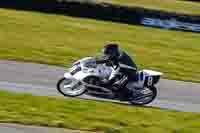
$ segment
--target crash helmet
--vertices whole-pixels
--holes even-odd
[[[118,58],[120,55],[119,47],[118,44],[114,43],[108,43],[110,44],[106,44],[103,49],[102,51],[104,56],[110,59]]]

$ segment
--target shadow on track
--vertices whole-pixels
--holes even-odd
[[[110,99],[108,96],[99,94],[87,94],[87,96],[85,97],[78,97],[78,99],[87,100],[91,101],[92,99],[92,101],[103,102],[107,102],[120,105],[133,107],[134,109],[135,107],[138,108],[153,109],[159,109],[169,111],[173,111],[180,112],[177,110],[169,109],[167,108],[157,107],[150,105],[133,105],[129,103],[126,101],[122,101]]]

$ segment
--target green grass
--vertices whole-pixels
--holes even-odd
[[[0,9],[0,59],[4,59],[33,62],[51,64],[65,66],[82,57],[96,55],[100,53],[101,49],[106,42],[117,42],[121,43],[121,47],[133,57],[140,68],[146,68],[164,72],[164,76],[165,78],[182,80],[200,82],[200,73],[199,69],[200,65],[200,34],[162,30],[153,28],[146,28],[138,26],[131,26],[129,25],[116,23],[99,21],[62,16],[20,11]]]
[[[59,127],[71,129],[93,131],[104,131],[110,133],[112,133],[107,130],[114,130],[119,132],[128,133],[135,133],[133,132],[142,133],[199,133],[200,127],[200,113],[187,113],[163,110],[158,109],[154,108],[142,107],[134,107],[122,105],[113,104],[108,102],[106,103],[84,100],[70,99],[55,98],[49,97],[34,96],[27,94],[17,94],[0,91],[0,122],[7,123],[16,123],[28,125],[35,125],[55,127]]]
[[[112,3],[121,5],[130,6],[134,6],[143,7],[149,9],[153,9],[165,11],[171,12],[182,13],[194,15],[200,15],[200,3],[198,2],[193,2],[177,0],[98,0],[100,1]]]

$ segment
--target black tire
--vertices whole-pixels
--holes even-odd
[[[131,103],[133,105],[145,105],[151,103],[157,96],[157,88],[154,86],[150,86],[152,87],[148,87],[152,92],[153,94],[150,100],[147,101],[142,103],[134,102],[134,100],[130,100],[129,103]]]
[[[86,89],[82,92],[76,95],[70,95],[62,91],[62,89],[60,87],[61,83],[65,80],[67,79],[65,78],[61,78],[57,83],[57,89],[63,96],[70,97],[76,97],[82,95],[86,92]]]

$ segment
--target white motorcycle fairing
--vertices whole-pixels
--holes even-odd
[[[128,88],[144,88],[146,84],[147,87],[149,87],[157,83],[159,80],[161,76],[162,74],[163,76],[163,73],[155,71],[144,69],[145,70],[138,71],[138,81],[136,82],[129,82],[127,85]]]
[[[163,73],[155,71],[145,69],[141,71],[143,71],[143,72],[150,76],[159,76],[163,75]]]
[[[96,60],[92,57],[86,57],[74,63],[75,65],[77,62],[81,62],[80,63],[81,70],[77,72],[73,75],[69,72],[65,73],[64,76],[65,78],[69,78],[73,80],[75,83],[80,82],[84,81],[82,80],[89,76],[93,76],[97,77],[101,79],[105,79],[109,80],[110,76],[112,76],[112,72],[117,71],[112,68],[113,67],[108,67],[104,65],[98,65],[96,64]],[[155,71],[144,69],[144,70],[138,71],[138,81],[136,82],[129,82],[127,85],[128,88],[132,88],[134,87],[139,88],[143,88],[145,85],[145,81],[148,87],[156,83],[154,81],[156,76],[157,80],[159,80],[159,79],[162,74],[163,73]],[[73,69],[73,68],[74,67],[70,68]],[[76,67],[75,68],[76,70]]]
[[[77,80],[82,82],[83,80],[84,79],[89,76],[93,76],[98,77],[101,79],[108,79],[108,78],[110,75],[112,71],[112,68],[110,67],[108,67],[104,65],[96,65],[96,60],[92,57],[85,57],[87,58],[83,58],[75,63],[80,62],[80,64],[81,70],[77,72],[73,75],[69,72],[65,73],[64,76],[66,78],[70,78],[74,80]],[[73,69],[73,68],[74,67],[70,68]]]

